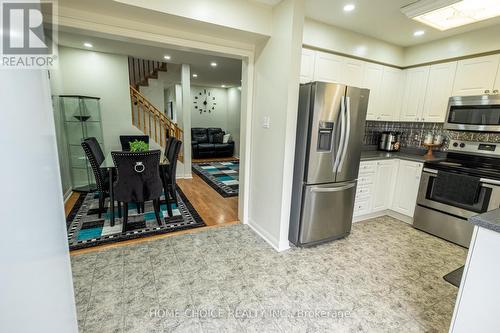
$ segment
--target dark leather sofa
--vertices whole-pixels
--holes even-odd
[[[226,133],[220,128],[201,128],[197,127],[195,128],[191,128],[192,152],[192,158],[199,158],[222,157],[232,157],[234,153],[234,143],[231,139],[228,143],[222,143],[221,137]]]

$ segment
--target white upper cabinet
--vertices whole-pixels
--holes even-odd
[[[316,52],[312,50],[306,49],[302,49],[301,65],[300,78],[300,83],[305,83],[312,82],[314,79],[315,60]]]
[[[399,166],[397,174],[394,195],[394,199],[392,203],[392,210],[408,216],[413,217],[415,208],[416,202],[420,181],[420,177],[422,169],[422,163],[400,160]]]
[[[399,114],[401,103],[401,86],[403,78],[403,71],[392,67],[383,66],[382,80],[380,88],[380,108],[378,112],[377,120],[390,121],[394,121],[399,119]]]
[[[383,66],[381,65],[371,63],[367,63],[365,68],[362,87],[370,90],[368,105],[367,115],[366,120],[378,120],[380,107],[380,91],[382,80]]]
[[[425,122],[444,122],[446,116],[449,98],[452,94],[453,84],[457,66],[457,62],[449,62],[430,66],[429,75],[425,96],[423,111],[421,120]]]
[[[344,84],[355,87],[363,87],[363,83],[365,67],[366,62],[350,58],[343,58],[345,59],[343,67],[343,72],[342,77],[344,80]]]
[[[423,117],[422,115],[424,107],[424,102],[427,83],[429,75],[430,66],[423,66],[410,69],[405,71],[406,76],[405,81],[403,98],[400,119],[402,121],[421,121]]]
[[[500,92],[500,62],[499,64],[496,76],[495,84],[493,89],[493,93],[495,94],[499,94]]]
[[[314,77],[314,81],[318,81],[338,83],[344,83],[342,75],[344,72],[343,68],[344,66],[344,57],[322,52],[316,52],[315,64]]]
[[[454,96],[479,95],[491,93],[494,89],[496,73],[497,73],[500,60],[500,55],[495,55],[472,58],[458,61],[452,94]]]

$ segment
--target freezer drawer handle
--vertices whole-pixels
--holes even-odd
[[[313,188],[312,187],[311,192],[316,192],[320,193],[327,192],[336,192],[344,190],[351,188],[355,186],[355,183],[353,183],[341,187],[329,188]]]

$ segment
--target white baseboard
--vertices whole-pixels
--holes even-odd
[[[362,221],[387,215],[388,216],[392,217],[401,221],[412,225],[413,223],[413,218],[408,216],[389,209],[385,210],[383,210],[363,215],[354,217],[353,219],[353,223]]]
[[[402,221],[408,224],[413,225],[413,218],[411,217],[400,213],[392,210],[388,210],[387,213],[387,215],[394,218]]]
[[[249,219],[247,225],[256,233],[275,249],[276,251],[280,252],[288,249],[289,248],[289,244],[287,243],[285,247],[283,244],[279,244],[279,241],[273,236],[265,230],[259,225],[250,219]]]
[[[64,193],[63,198],[65,204],[71,196],[73,192],[72,189],[68,189],[70,190],[66,191],[66,193]]]

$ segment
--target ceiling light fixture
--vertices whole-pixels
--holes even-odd
[[[226,88],[226,86],[227,85],[223,84],[222,83],[221,88]]]
[[[199,75],[195,73],[193,74],[192,75],[193,78],[197,78],[198,76]]]
[[[442,31],[495,17],[500,15],[500,7],[497,0],[421,0],[400,9],[408,17]]]
[[[344,11],[349,12],[353,11],[355,9],[355,5],[353,4],[346,4],[343,8]]]
[[[93,46],[91,43],[87,42],[86,41],[83,45],[88,48],[92,48]]]
[[[170,55],[166,55],[165,54],[164,59],[169,60],[171,59],[171,56]]]
[[[420,36],[424,35],[425,33],[425,31],[423,30],[418,30],[414,32],[413,35],[417,37]]]
[[[215,62],[211,62],[210,65],[212,67],[217,67],[217,63]]]

